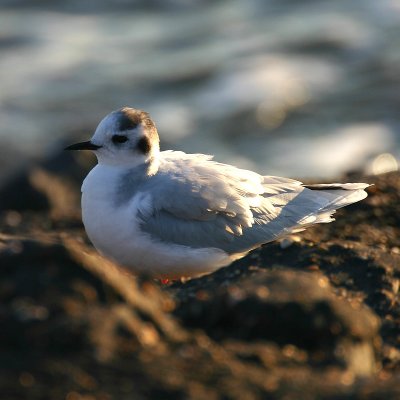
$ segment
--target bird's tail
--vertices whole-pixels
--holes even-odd
[[[365,190],[369,185],[364,183],[328,184],[304,185],[298,181],[277,177],[263,176],[264,191],[263,195],[264,199],[260,207],[252,207],[255,223],[245,230],[245,234],[236,236],[234,240],[223,249],[231,254],[246,252],[270,241],[282,238],[293,233],[299,232],[314,224],[332,222],[332,216],[337,209],[361,200],[367,196]]]
[[[359,201],[367,197],[367,192],[364,190],[371,185],[363,183],[347,183],[345,184],[337,183],[331,184],[323,184],[303,185],[309,192],[309,197],[317,197],[322,200],[325,199],[326,203],[313,215],[306,216],[299,222],[306,225],[310,224],[331,222],[333,219],[332,214],[338,209]]]

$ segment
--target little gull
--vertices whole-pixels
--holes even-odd
[[[244,256],[250,251],[268,242],[279,239],[317,223],[332,222],[332,215],[337,209],[364,199],[368,194],[363,190],[370,185],[363,183],[341,183],[305,185],[296,180],[273,176],[263,176],[251,171],[213,161],[212,156],[200,154],[188,154],[178,151],[160,151],[157,129],[149,114],[140,110],[126,107],[108,114],[99,124],[91,140],[69,146],[66,150],[92,150],[96,156],[98,163],[85,178],[82,187],[82,215],[84,226],[91,241],[99,252],[137,273],[143,272],[162,279],[199,276],[216,270]]]

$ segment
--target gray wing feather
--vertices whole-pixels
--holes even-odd
[[[230,218],[230,223],[239,226],[251,226],[253,222],[253,217],[248,203],[256,199],[264,190],[261,176],[253,172],[241,170],[234,167],[211,161],[209,156],[199,155],[190,155],[179,152],[162,152],[167,154],[162,158],[158,172],[154,177],[155,184],[152,191],[153,195],[153,202],[155,210],[164,210],[182,219],[195,220],[214,220],[217,214],[222,214]]]
[[[190,155],[179,152],[163,152],[158,172],[141,186],[141,190],[150,190],[152,194],[152,212],[146,215],[138,213],[141,220],[141,229],[160,241],[198,248],[215,247],[230,253],[238,253],[247,251],[314,223],[331,221],[331,214],[338,208],[364,198],[367,194],[362,190],[369,185],[353,186],[336,184],[309,189],[304,187],[301,182],[284,178],[268,176],[261,176],[255,173],[211,161],[211,157],[202,155]]]

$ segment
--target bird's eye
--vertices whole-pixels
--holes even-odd
[[[128,140],[127,136],[123,135],[113,135],[112,138],[112,142],[116,144],[124,143]]]

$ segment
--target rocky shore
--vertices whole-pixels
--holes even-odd
[[[373,183],[366,200],[338,212],[336,222],[312,228],[303,233],[280,242],[267,245],[228,267],[198,279],[163,286],[147,277],[135,277],[100,257],[87,240],[80,219],[80,184],[92,161],[84,156],[63,153],[20,172],[0,188],[0,266],[0,392],[3,399],[119,399],[365,399],[400,399],[400,306],[399,301],[400,267],[400,174],[394,173],[371,177],[342,177],[343,181],[359,180]]]

